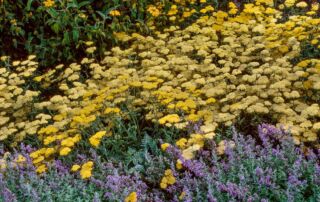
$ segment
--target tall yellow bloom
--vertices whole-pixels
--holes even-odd
[[[48,8],[51,7],[53,7],[55,3],[54,0],[47,0],[43,2],[44,6]]]

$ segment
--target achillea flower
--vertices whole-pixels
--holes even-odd
[[[296,7],[302,8],[306,8],[308,5],[306,2],[302,1],[298,3],[297,2]]]
[[[120,11],[116,10],[112,10],[112,12],[111,10],[109,14],[112,16],[120,16],[121,15]]]
[[[136,192],[132,192],[125,198],[125,202],[137,202],[137,193]]]
[[[59,151],[60,156],[64,156],[68,155],[71,151],[71,148],[67,147],[63,147],[60,151],[60,153]]]
[[[76,164],[72,166],[71,171],[75,172],[79,170],[81,167],[80,165]]]
[[[167,151],[165,150],[171,145],[168,143],[165,143],[161,144],[161,148],[163,151]]]
[[[90,137],[89,140],[90,144],[97,148],[99,146],[101,139],[105,136],[106,136],[107,131],[100,131]]]
[[[49,8],[54,6],[55,3],[54,0],[45,0],[43,3],[45,7]]]
[[[284,3],[285,6],[290,7],[291,7],[295,4],[296,0],[286,0]]]
[[[89,162],[84,163],[81,168],[80,173],[82,179],[87,179],[91,177],[92,176],[93,162],[91,161],[87,161]]]
[[[47,166],[45,164],[41,164],[43,165],[38,166],[36,170],[37,173],[39,174],[43,173],[47,170]]]
[[[169,115],[168,115],[160,119],[159,118],[159,122],[160,124],[164,124],[168,122],[169,123],[178,123],[180,120],[179,116],[176,114],[171,114]]]
[[[160,11],[154,6],[148,6],[150,7],[146,10],[154,17],[158,17],[160,15]]]
[[[178,12],[177,5],[172,5],[170,9],[167,14],[168,16],[172,16],[177,14]]]
[[[176,181],[175,176],[174,178],[173,173],[171,169],[167,169],[165,172],[165,174],[160,183],[160,187],[163,189],[166,189],[168,185],[173,185]]]

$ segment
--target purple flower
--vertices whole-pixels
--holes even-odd
[[[218,200],[213,196],[211,191],[209,189],[208,195],[207,193],[207,198],[208,202],[218,202]]]
[[[276,127],[272,125],[268,124],[262,124],[258,126],[258,134],[262,143],[264,147],[269,147],[267,146],[271,145],[269,144],[274,142],[274,140],[280,140],[286,133],[283,128],[279,129]]]
[[[257,176],[262,176],[264,172],[263,169],[262,169],[259,167],[258,166],[255,170]]]
[[[197,177],[205,177],[205,171],[206,165],[205,165],[201,162],[197,160],[188,160],[180,159],[182,163],[182,164],[186,169],[190,171]]]
[[[217,184],[218,190],[222,192],[226,192],[235,199],[244,199],[245,195],[245,194],[247,191],[246,189],[242,189],[236,184],[229,182],[225,183],[227,184],[223,184],[219,182]]]
[[[1,198],[5,201],[3,202],[9,202],[16,201],[16,197],[15,196],[6,186],[3,175],[0,172],[0,194]]]
[[[63,163],[59,160],[55,160],[54,163],[54,165],[58,173],[62,174],[66,174],[69,173],[69,168],[67,166],[63,165]]]

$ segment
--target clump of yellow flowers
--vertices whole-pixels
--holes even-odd
[[[55,3],[54,0],[46,0],[43,2],[44,6],[45,7],[49,8],[54,6]]]
[[[165,172],[165,173],[162,179],[161,180],[160,186],[162,189],[166,189],[168,186],[169,185],[173,185],[176,181],[176,180],[171,169],[167,169]]]
[[[137,202],[137,193],[136,192],[132,192],[125,198],[125,202]]]
[[[87,179],[91,177],[92,173],[93,166],[93,162],[91,161],[87,161],[89,162],[84,163],[81,168],[80,171],[80,175],[82,179]]]
[[[259,116],[268,116],[291,132],[296,143],[315,141],[319,139],[320,121],[319,93],[320,89],[320,58],[307,58],[294,63],[292,61],[300,56],[301,43],[309,42],[313,47],[319,49],[320,29],[319,25],[320,21],[311,11],[318,12],[320,7],[316,3],[303,15],[290,16],[287,21],[282,21],[283,13],[280,8],[276,8],[271,0],[258,0],[253,3],[245,4],[243,10],[239,10],[236,5],[230,3],[228,12],[207,8],[209,12],[184,29],[174,26],[169,27],[161,32],[156,30],[152,36],[143,36],[137,33],[129,34],[117,34],[119,40],[127,45],[125,49],[115,47],[105,53],[105,58],[100,62],[88,56],[78,62],[66,66],[60,65],[41,75],[36,73],[38,65],[33,55],[24,61],[11,61],[5,57],[1,59],[6,66],[0,68],[0,100],[2,104],[0,114],[0,140],[13,139],[13,145],[22,140],[27,135],[37,135],[43,146],[31,154],[34,163],[42,173],[46,170],[45,162],[60,155],[67,155],[76,148],[79,141],[89,141],[95,148],[101,143],[102,133],[88,139],[83,137],[83,131],[97,121],[102,121],[104,126],[94,131],[109,131],[115,117],[127,118],[129,114],[120,107],[125,104],[129,110],[142,112],[145,119],[154,123],[185,129],[191,123],[201,122],[200,131],[176,142],[186,160],[191,159],[197,151],[203,147],[205,140],[215,137],[214,132],[219,125],[230,126],[243,114],[253,114]],[[41,100],[37,99],[42,92],[26,88],[24,83],[31,80],[44,89],[55,83],[60,93]],[[171,6],[168,15],[173,16],[180,11],[178,6]],[[90,47],[89,54],[93,53],[94,49],[92,43],[88,43]],[[191,1],[179,1],[179,4],[192,4]],[[222,142],[219,150],[222,154],[225,146]],[[84,80],[83,69],[90,76]],[[292,6],[305,7],[293,1]],[[83,176],[89,176],[89,165]],[[291,7],[291,2],[287,1],[283,6]],[[155,7],[148,11],[156,14]],[[27,117],[32,112],[37,115]]]
[[[96,133],[89,138],[89,140],[90,144],[97,148],[98,147],[100,143],[102,138],[105,136],[109,136],[111,135],[107,134],[107,131],[100,131]]]

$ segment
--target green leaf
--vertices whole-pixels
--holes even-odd
[[[57,35],[59,33],[60,27],[59,23],[54,23],[51,28],[52,28],[52,29]]]
[[[26,8],[27,11],[30,11],[33,0],[28,0]]]
[[[77,42],[79,38],[79,31],[78,30],[74,30],[72,31],[73,41],[76,42]]]
[[[78,8],[78,5],[73,3],[68,3],[67,5],[67,9],[74,8]]]
[[[52,17],[56,18],[59,14],[58,13],[55,9],[51,8],[47,9],[47,11],[51,16]]]
[[[62,42],[63,45],[69,45],[70,43],[69,32],[65,32],[64,35]]]
[[[102,12],[100,11],[96,11],[103,19],[104,21],[106,19],[106,15]]]
[[[80,2],[78,5],[78,8],[80,8],[91,3],[90,1],[82,1],[84,2]]]

